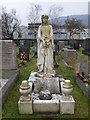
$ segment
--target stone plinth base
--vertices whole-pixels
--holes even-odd
[[[25,101],[21,102],[19,99],[18,103],[19,113],[22,114],[32,114],[33,112],[32,104],[32,100],[30,101]]]
[[[74,110],[75,104],[74,97],[73,99],[72,95],[70,99],[65,99],[67,100],[63,99],[63,97],[60,98],[60,114],[74,114]]]
[[[26,114],[39,113],[43,114],[41,113],[47,114],[51,113],[52,115],[52,113],[59,114],[57,113],[64,114],[74,114],[74,110],[75,102],[72,96],[66,97],[65,97],[63,93],[61,96],[60,92],[62,91],[62,87],[64,83],[64,78],[62,77],[45,77],[47,76],[41,77],[37,77],[37,72],[31,72],[30,76],[28,80],[31,90],[30,97],[31,95],[32,101],[27,101],[23,102],[19,100],[18,105],[19,109],[19,113],[22,114]],[[41,94],[39,94],[41,90],[49,90],[52,95],[52,98],[49,100],[40,100],[40,96],[39,95]]]
[[[31,72],[30,76],[28,80],[28,81],[33,83],[34,85],[34,91],[32,92],[38,93],[43,89],[47,89],[53,94],[54,93],[58,93],[56,94],[60,93],[60,87],[59,83],[60,79],[61,79],[63,78],[55,77],[38,77],[34,76],[38,73],[36,72]]]
[[[34,100],[33,103],[33,109],[34,113],[59,113],[60,109],[59,104],[60,104],[58,100]]]

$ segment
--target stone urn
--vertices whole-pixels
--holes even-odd
[[[52,99],[52,95],[49,90],[42,90],[39,94],[39,99],[42,100],[51,100]]]
[[[22,81],[22,82],[20,86],[20,89],[19,90],[22,96],[21,96],[20,100],[23,101],[27,101],[31,99],[30,96],[30,91],[31,93],[30,87],[27,80],[26,80]]]
[[[71,84],[70,80],[65,80],[63,85],[62,86],[62,92],[63,92],[65,96],[70,96],[72,92],[73,88]]]

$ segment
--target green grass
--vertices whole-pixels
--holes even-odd
[[[83,48],[80,48],[80,49],[77,54],[77,58],[79,61],[84,60],[88,60],[88,56],[83,54],[82,55]]]
[[[33,50],[34,52],[33,47],[30,51],[30,62],[29,62],[24,66],[21,68],[20,69],[20,74],[11,92],[10,93],[10,94],[7,99],[4,103],[2,107],[3,110],[2,111],[3,118],[29,118],[27,119],[34,118],[38,118],[40,120],[41,117],[42,119],[43,120],[43,116],[39,115],[20,115],[18,111],[18,102],[20,95],[19,91],[19,87],[23,79],[24,80],[28,80],[28,78],[32,70],[36,70],[37,68],[36,64],[37,60],[35,58],[31,58],[32,54],[33,56]],[[57,62],[58,60],[59,66],[58,68],[55,68],[55,70],[60,70],[62,74],[65,79],[70,79],[73,86],[73,92],[72,94],[74,98],[76,103],[75,104],[75,114],[73,115],[60,115],[57,117],[55,119],[58,118],[56,119],[65,118],[88,118],[88,102],[87,95],[86,97],[78,86],[73,76],[74,72],[73,70],[68,70],[64,65],[61,59],[61,53],[58,57],[57,55],[56,58]],[[54,120],[54,117],[53,119]]]

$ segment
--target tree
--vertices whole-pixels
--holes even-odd
[[[84,30],[86,27],[82,22],[82,21],[74,18],[70,19],[69,20],[69,16],[65,22],[65,26],[68,32],[70,32],[70,34],[69,38],[71,39],[73,33],[76,33]]]
[[[40,12],[42,9],[42,8],[39,4],[35,4],[34,3],[30,4],[30,9],[28,17],[28,19],[30,22],[31,23],[35,24],[34,25],[34,35],[36,38],[36,34],[35,31],[36,33],[35,29],[35,25],[38,21],[39,23],[40,17]]]
[[[2,7],[2,13],[1,17],[2,21],[2,39],[14,39],[14,35],[13,37],[15,31],[17,31],[19,33],[18,29],[20,28],[21,21],[19,20],[16,14],[16,10],[14,9],[13,8],[9,14],[4,7],[3,9]]]
[[[55,25],[53,24],[58,23],[58,19],[61,15],[63,8],[60,6],[56,5],[52,5],[49,9],[49,15],[51,19],[52,25]]]

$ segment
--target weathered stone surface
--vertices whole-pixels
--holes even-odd
[[[59,100],[34,100],[33,103],[33,111],[36,113],[59,113],[60,109],[59,104]]]
[[[32,100],[30,101],[25,101],[21,102],[19,99],[18,103],[19,113],[22,114],[32,114],[33,113]]]
[[[60,114],[74,114],[75,102],[73,97],[69,100],[63,100],[61,96],[60,101]]]
[[[2,119],[2,91],[0,87],[0,120]]]
[[[87,60],[83,60],[81,61],[76,63],[75,67],[74,68],[74,72],[76,76],[76,71],[79,71],[77,72],[82,73],[82,72],[86,75],[84,76],[88,76],[89,70],[89,66],[88,68],[89,64],[88,66],[89,62]]]
[[[2,20],[0,18],[0,39],[2,39]]]
[[[35,93],[39,93],[41,90],[49,90],[51,93],[60,93],[60,87],[59,87],[59,78],[58,77],[51,77],[52,78],[42,77],[41,79],[40,77],[36,77],[34,76],[34,73],[31,73],[30,77],[29,78],[28,80],[29,82],[33,82],[34,85],[34,91]],[[33,74],[33,75],[32,75]]]
[[[16,61],[17,63],[16,58],[16,46],[13,42],[12,40],[0,40],[0,49],[2,49],[2,51],[0,51],[0,58],[2,58],[2,64],[0,61],[0,68],[5,69],[16,69]]]
[[[14,69],[13,74],[10,74],[12,75],[7,78],[3,79],[2,80],[2,88],[1,86],[2,92],[2,102],[4,102],[8,96],[15,82],[16,81],[19,74],[19,70],[15,70]]]
[[[63,48],[63,50],[61,54],[62,57],[65,61],[70,60],[76,60],[77,54],[76,50],[72,49]]]

